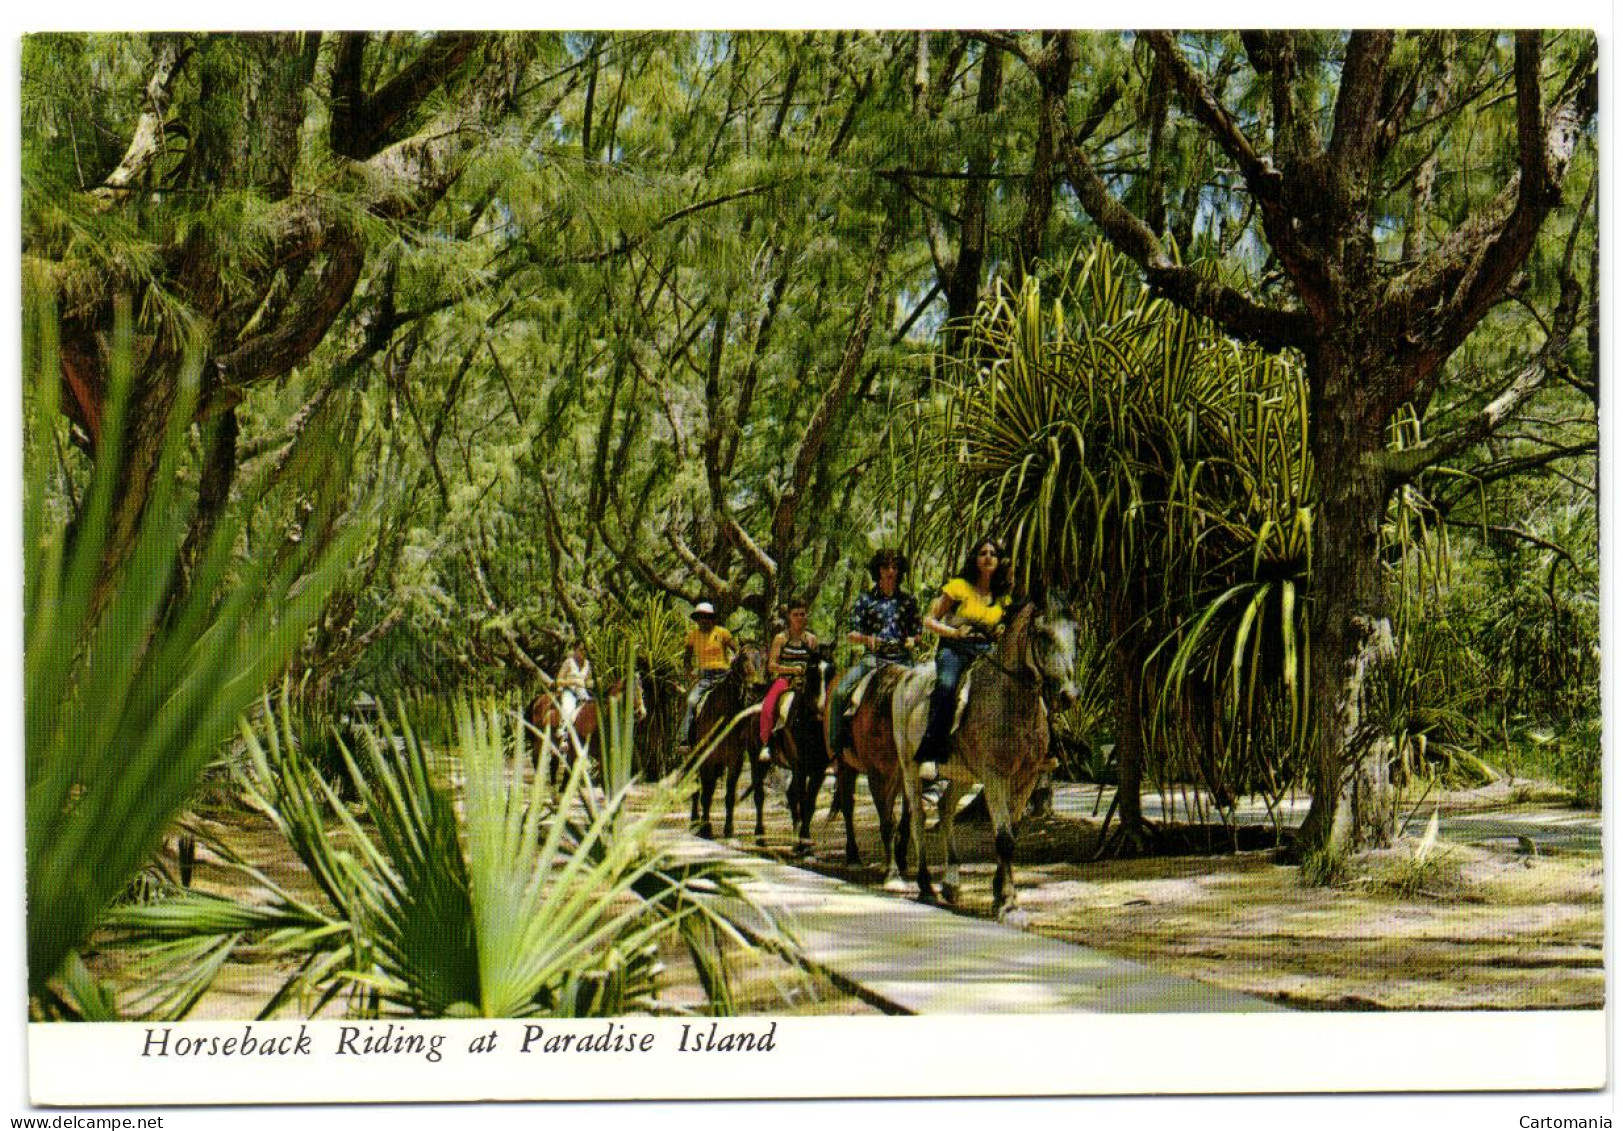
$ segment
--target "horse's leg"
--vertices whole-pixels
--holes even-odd
[[[810,814],[815,804],[815,790],[809,790],[809,781],[801,760],[797,757],[792,760],[791,774],[786,799],[792,830],[796,837],[795,851],[799,855],[809,855],[811,844],[809,834]]]
[[[958,781],[952,779],[940,803],[940,817],[941,832],[945,845],[946,863],[941,885],[942,896],[945,902],[955,905],[961,888],[960,882],[959,859],[956,854],[954,838],[954,825],[959,797],[964,790]]]
[[[896,857],[896,868],[899,875],[906,872],[910,855],[912,820],[912,811],[907,802],[905,795],[902,794],[900,822],[897,833],[895,849]]]
[[[764,811],[764,805],[766,790],[766,777],[770,764],[761,762],[758,758],[751,758],[751,788],[755,811],[755,821],[754,836],[757,844],[765,845]]]
[[[734,822],[738,782],[743,766],[743,752],[736,752],[737,756],[732,759],[726,770],[725,793],[725,817],[723,837],[731,839],[734,835]]]
[[[910,763],[897,768],[904,808],[904,821],[908,826],[910,846],[917,859],[915,875],[920,903],[931,904],[937,903],[937,897],[929,869],[924,842],[925,822],[922,816],[923,810],[921,785]],[[905,855],[899,866],[905,871]]]
[[[889,890],[905,890],[905,885],[898,855],[905,832],[899,830],[895,818],[896,791],[882,771],[873,771],[866,776],[878,818],[884,865],[886,869],[884,885]]]
[[[827,776],[827,765],[804,775],[802,785],[803,791],[798,826],[798,835],[801,842],[806,845],[809,852],[812,843],[811,826],[817,797]]]
[[[843,816],[846,836],[845,851],[845,860],[848,865],[857,866],[862,863],[858,844],[854,832],[854,798],[856,773],[842,761],[837,768],[833,805]]]
[[[698,833],[704,839],[714,839],[711,815],[714,793],[720,775],[716,768],[707,764],[700,769],[700,788],[698,800],[702,800],[702,817],[699,824]]]
[[[1013,858],[1015,842],[1009,786],[998,774],[990,774],[984,782],[984,792],[993,829],[997,864],[993,881],[993,912],[1000,921],[1013,920],[1016,895],[1013,872]]]

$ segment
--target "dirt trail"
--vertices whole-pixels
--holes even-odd
[[[1100,832],[1097,820],[1052,815],[1024,823],[1018,844],[1016,875],[1030,930],[1138,960],[1152,967],[1305,1009],[1580,1009],[1604,1006],[1602,863],[1599,854],[1584,848],[1540,848],[1530,855],[1512,838],[1477,844],[1438,843],[1426,851],[1416,835],[1358,860],[1351,879],[1336,888],[1303,886],[1296,868],[1276,863],[1272,850],[1090,861]],[[855,882],[880,883],[877,823],[864,791],[858,799],[858,839],[867,865],[855,868],[843,864],[843,828],[819,818],[814,828],[816,857],[805,865]],[[959,851],[965,860],[962,911],[989,915],[992,847],[987,825],[960,825]],[[1553,797],[1501,790],[1436,797],[1446,813],[1500,818],[1513,825],[1536,799],[1548,815]],[[781,811],[768,810],[768,852],[787,857],[791,851]]]
[[[1154,968],[1305,1009],[1595,1009],[1604,1005],[1602,863],[1588,847],[1543,847],[1530,854],[1512,838],[1477,844],[1440,844],[1423,853],[1416,837],[1360,860],[1352,878],[1336,888],[1306,888],[1295,868],[1277,864],[1271,850],[1091,861],[1100,831],[1097,819],[1059,814],[1025,822],[1017,846],[1017,879],[1030,930],[1140,961]],[[858,789],[858,837],[865,865],[844,864],[842,825],[826,819],[827,789],[814,825],[815,857],[796,859],[781,789],[769,795],[765,846],[738,837],[736,844],[840,878],[880,887],[877,821],[864,789]],[[862,1001],[768,958],[740,955],[733,987],[742,1012],[868,1012]],[[285,844],[256,814],[225,807],[200,827],[300,897],[317,895]],[[293,968],[292,960],[249,952],[228,966],[196,1017],[251,1018]],[[961,911],[989,915],[993,850],[987,825],[960,823],[959,852],[965,861]],[[1446,795],[1438,800],[1446,813],[1513,822],[1524,818],[1535,799],[1551,814],[1548,797],[1529,798],[1525,790]],[[203,849],[195,882],[200,888],[257,900],[266,896]],[[702,998],[679,943],[672,939],[666,961],[669,1005],[696,1007]],[[117,956],[102,954],[91,961],[102,970],[113,969]],[[754,824],[740,805],[738,828]],[[939,860],[939,837],[931,835],[932,855]]]

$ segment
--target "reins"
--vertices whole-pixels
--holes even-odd
[[[1042,693],[1043,676],[1032,660],[1029,625],[1022,632],[1020,643],[1021,659],[1015,668],[1011,668],[998,658],[995,647],[978,657],[977,662],[986,662],[1018,685],[1035,687]]]

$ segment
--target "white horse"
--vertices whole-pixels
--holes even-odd
[[[1080,693],[1075,675],[1077,624],[1058,600],[1051,597],[1012,609],[1008,626],[991,651],[975,660],[965,673],[959,690],[958,725],[952,739],[949,759],[941,767],[950,783],[940,803],[946,862],[941,889],[948,902],[956,901],[959,885],[958,862],[953,841],[954,819],[959,798],[973,783],[981,783],[993,825],[998,863],[993,883],[994,910],[1000,920],[1011,918],[1016,898],[1012,867],[1015,821],[1022,815],[1042,771],[1050,766],[1049,710],[1063,710],[1076,702]],[[892,697],[892,719],[906,802],[913,815],[922,813],[921,784],[911,762],[926,729],[936,665],[929,663],[906,669]],[[937,899],[925,853],[923,820],[910,822],[920,901],[932,904]]]

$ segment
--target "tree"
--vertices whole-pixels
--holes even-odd
[[[1062,143],[1067,179],[1083,206],[1108,238],[1142,267],[1152,286],[1243,340],[1302,353],[1308,373],[1312,457],[1318,484],[1313,533],[1310,808],[1300,843],[1319,860],[1334,861],[1346,848],[1382,842],[1391,830],[1384,763],[1371,755],[1361,716],[1363,682],[1391,637],[1378,556],[1380,522],[1392,493],[1435,460],[1490,433],[1547,381],[1565,349],[1577,311],[1572,301],[1557,310],[1545,348],[1449,439],[1406,452],[1387,451],[1387,428],[1405,404],[1425,408],[1448,379],[1448,359],[1514,287],[1579,150],[1595,112],[1596,58],[1594,36],[1517,33],[1512,50],[1503,36],[1449,38],[1449,34],[1361,31],[1337,36],[1290,32],[1249,32],[1238,38],[1258,86],[1255,110],[1241,110],[1236,93],[1212,82],[1233,38],[1142,34],[1188,115],[1234,165],[1224,190],[1243,195],[1256,217],[1256,238],[1268,251],[1267,273],[1227,283],[1180,263],[1158,233],[1120,202],[1080,146]],[[1414,177],[1433,153],[1445,162],[1487,157],[1503,181],[1486,199],[1444,201],[1415,190]]]
[[[440,36],[290,33],[269,35],[150,35],[127,41],[118,62],[144,75],[141,97],[97,122],[125,139],[122,149],[62,147],[63,134],[80,135],[72,101],[99,83],[82,37],[48,36],[28,40],[24,100],[32,116],[25,156],[24,255],[60,296],[63,406],[87,452],[99,441],[109,389],[109,333],[116,303],[127,298],[140,314],[138,363],[127,413],[127,457],[110,539],[108,577],[128,553],[149,491],[183,360],[190,350],[203,356],[198,419],[224,418],[207,461],[215,480],[204,501],[224,499],[234,470],[237,431],[232,419],[247,390],[290,373],[326,338],[356,294],[371,252],[401,233],[440,200],[517,104],[527,69],[547,44],[541,37],[466,33]],[[362,358],[380,350],[397,328],[384,293],[376,293]]]

